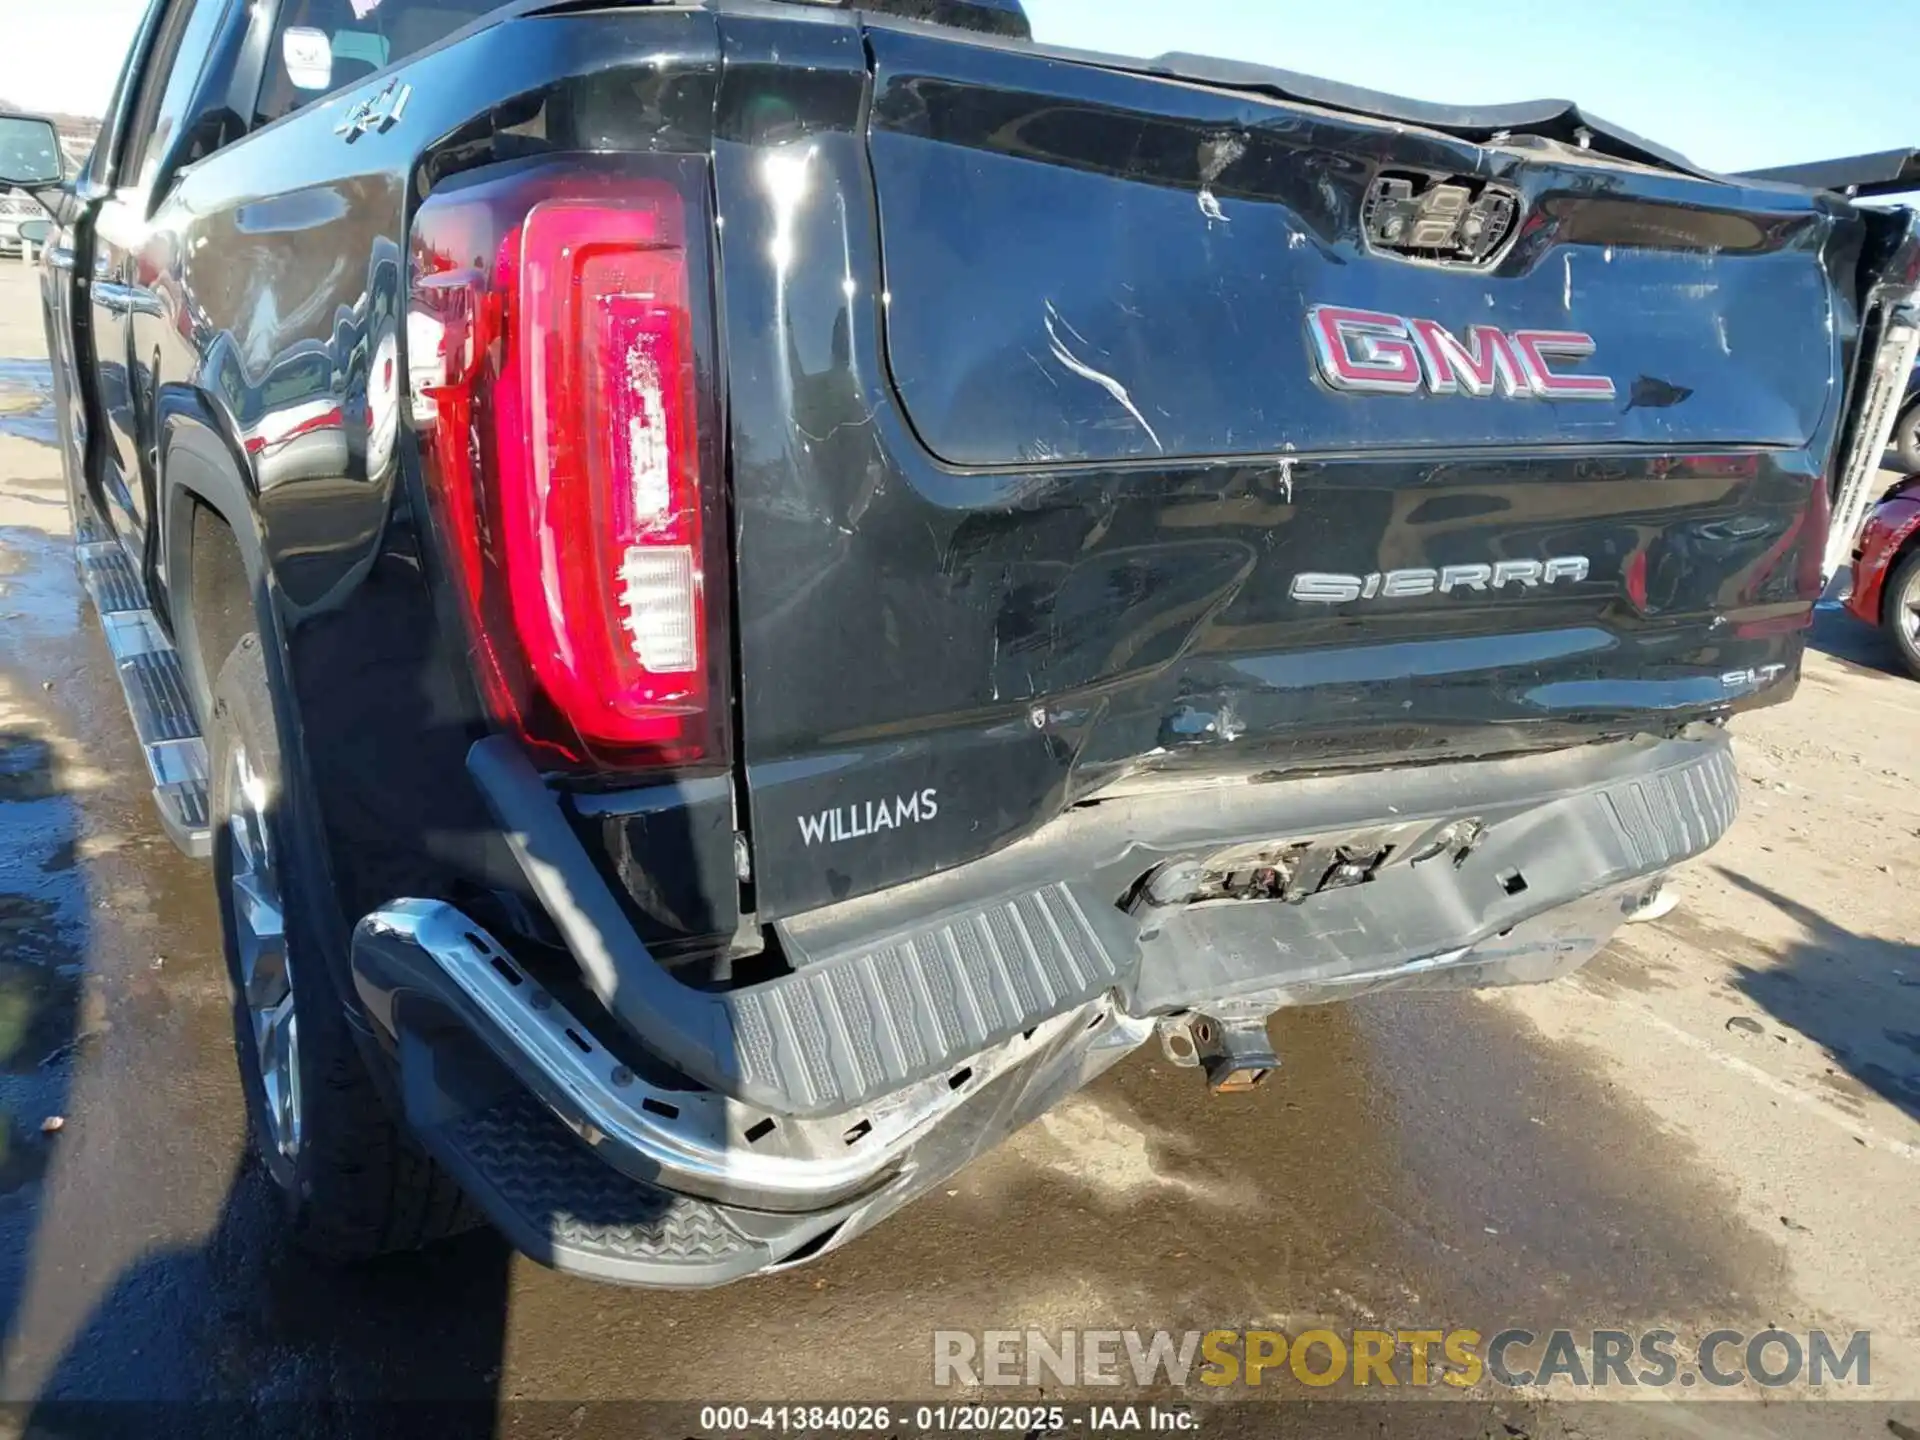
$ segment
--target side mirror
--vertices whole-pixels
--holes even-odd
[[[57,228],[50,219],[28,219],[20,222],[17,231],[22,240],[36,246],[46,245]]]
[[[51,122],[38,117],[19,115],[0,115],[0,185],[8,185],[31,191],[59,185],[64,175],[64,161],[56,129]]]

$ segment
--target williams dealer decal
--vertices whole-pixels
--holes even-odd
[[[937,789],[928,788],[911,795],[854,803],[797,818],[804,844],[833,843],[872,835],[880,831],[931,821],[938,816]]]

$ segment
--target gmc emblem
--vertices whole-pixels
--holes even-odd
[[[1464,341],[1436,321],[1322,304],[1307,311],[1307,328],[1321,378],[1335,390],[1374,393],[1520,397],[1608,401],[1617,394],[1613,380],[1602,375],[1568,372],[1555,365],[1592,356],[1596,347],[1592,336],[1581,332],[1531,329],[1508,332],[1487,323],[1468,327]]]

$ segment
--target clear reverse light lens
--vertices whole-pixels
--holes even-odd
[[[620,574],[624,583],[620,598],[623,628],[628,631],[635,655],[650,673],[681,673],[697,669],[699,661],[696,626],[694,558],[690,547],[627,547]]]

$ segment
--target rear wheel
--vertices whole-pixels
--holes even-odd
[[[1920,400],[1915,400],[1900,416],[1896,422],[1893,437],[1894,446],[1902,469],[1910,475],[1920,475]]]
[[[213,782],[214,867],[232,997],[239,1069],[259,1156],[283,1200],[296,1239],[305,1249],[333,1260],[352,1260],[416,1246],[469,1227],[476,1218],[454,1183],[401,1130],[387,1110],[351,1032],[317,917],[327,897],[294,837],[283,795],[282,757],[259,640],[249,633],[233,648],[216,681],[208,739]]]
[[[1920,679],[1920,545],[1908,551],[1899,561],[1885,583],[1882,596],[1882,626],[1909,672]]]

